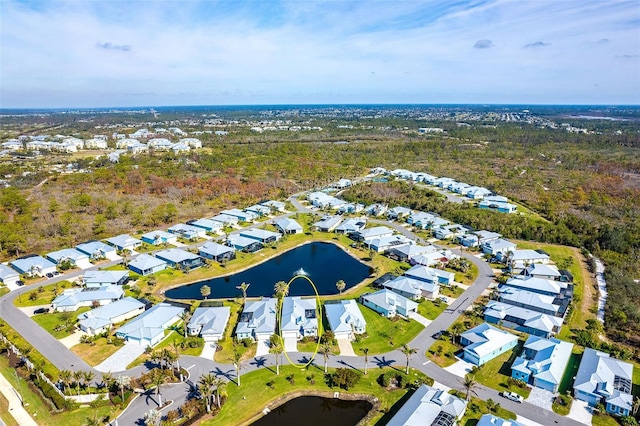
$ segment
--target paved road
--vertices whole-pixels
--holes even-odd
[[[447,329],[465,309],[469,307],[491,283],[493,272],[486,262],[463,251],[463,256],[475,264],[479,270],[479,276],[474,282],[452,305],[440,315],[408,345],[419,350],[410,360],[411,367],[420,370],[438,382],[453,389],[463,390],[461,378],[446,371],[427,359],[426,351],[434,342],[432,335],[437,331]],[[80,370],[93,370],[96,374],[96,380],[100,380],[100,373],[95,370],[66,348],[48,333],[38,326],[13,305],[13,300],[19,295],[30,291],[39,286],[46,285],[82,274],[85,271],[78,271],[17,290],[0,298],[0,315],[52,363],[59,369]],[[223,364],[197,357],[183,356],[179,358],[182,367],[187,368],[191,377],[184,383],[165,385],[161,388],[162,399],[174,401],[172,405],[162,411],[165,412],[181,405],[187,398],[191,389],[202,375],[211,373],[231,381],[236,379],[234,368],[229,364]],[[500,402],[502,406],[540,424],[551,425],[558,423],[568,426],[579,426],[581,423],[527,403],[518,404],[500,397],[498,391],[478,385],[474,390],[478,397],[484,400],[491,399]],[[148,392],[137,397],[118,419],[119,424],[139,424],[146,411],[158,405],[153,392]],[[374,374],[376,368],[391,366],[403,369],[407,359],[401,351],[396,350],[385,354],[369,356],[370,374]],[[335,356],[331,357],[328,364],[332,367],[348,367],[364,371],[364,357]],[[254,358],[243,365],[241,374],[261,368],[272,368],[275,364],[275,357],[271,354]],[[417,239],[408,229],[398,224],[379,220],[370,221],[392,227],[412,239]],[[313,212],[303,205],[293,196],[290,200],[296,209],[301,212]],[[131,376],[138,376],[146,370],[146,366],[139,366],[124,373]],[[297,353],[294,360],[299,363],[307,363],[311,354]],[[323,371],[323,359],[315,359],[311,367]],[[250,227],[257,227],[265,223],[258,223]]]

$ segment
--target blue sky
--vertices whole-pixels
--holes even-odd
[[[233,0],[229,1],[126,1],[112,0],[26,1],[0,0],[0,107],[81,107],[191,105],[353,103],[514,103],[543,104],[640,104],[640,2],[576,0],[398,1]]]

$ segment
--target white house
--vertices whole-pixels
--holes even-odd
[[[121,286],[113,285],[89,288],[74,288],[65,290],[52,301],[52,305],[53,311],[59,311],[63,312],[74,311],[84,306],[106,305],[120,299],[124,296],[124,291]]]
[[[138,315],[145,311],[145,304],[131,297],[125,297],[110,304],[98,307],[78,315],[79,326],[82,331],[91,335],[96,335],[108,331],[112,325],[125,321]]]
[[[129,280],[129,272],[120,270],[106,270],[102,271],[98,270],[91,270],[85,272],[82,278],[85,287],[101,287],[107,285],[125,285]]]
[[[64,262],[70,262],[72,267],[76,267],[82,269],[86,269],[94,266],[90,263],[88,255],[76,249],[70,248],[66,248],[61,250],[53,252],[48,253],[46,258],[57,264]]]
[[[118,251],[126,250],[135,251],[135,249],[142,245],[142,241],[127,234],[122,234],[117,236],[106,239],[105,241],[109,244],[115,247]]]
[[[159,246],[159,245],[168,244],[174,245],[177,241],[177,235],[172,233],[167,232],[162,230],[158,230],[154,231],[151,231],[141,235],[141,240],[148,244]]]
[[[5,285],[15,285],[20,279],[20,274],[15,270],[3,264],[0,264],[0,281]]]
[[[224,336],[224,332],[230,316],[230,307],[226,306],[218,307],[198,307],[194,312],[187,326],[187,329],[190,336],[200,336],[207,342],[216,342]]]
[[[385,289],[361,296],[362,303],[363,305],[388,318],[400,315],[407,317],[410,312],[417,312],[418,303],[392,291]]]
[[[297,234],[303,232],[303,228],[299,223],[292,219],[288,218],[282,218],[275,221],[275,227],[283,234]]]
[[[316,311],[316,298],[285,297],[282,302],[281,330],[284,341],[291,340],[296,341],[306,337],[316,337],[318,334],[318,321]]]
[[[496,328],[486,323],[483,323],[465,332],[460,335],[460,342],[464,349],[464,359],[469,362],[475,365],[482,365],[494,358],[516,346],[518,339],[516,336],[510,333]]]
[[[353,340],[356,334],[361,334],[366,332],[366,322],[355,300],[351,299],[349,300],[329,301],[325,302],[325,313],[332,331],[337,339],[348,339]]]
[[[52,262],[38,255],[30,255],[14,260],[10,262],[11,267],[21,274],[31,277],[35,277],[37,276],[42,277],[49,273],[53,273],[57,271],[56,265]]]
[[[88,255],[90,260],[99,260],[106,259],[114,261],[120,259],[117,253],[117,249],[112,246],[100,241],[89,241],[77,245],[76,249],[85,254]]]
[[[467,405],[466,401],[448,393],[447,391],[425,385],[421,385],[411,396],[398,411],[388,422],[386,426],[420,426],[424,425],[439,426],[451,426],[457,423],[464,415]]]
[[[165,303],[159,303],[134,319],[130,321],[116,330],[115,335],[129,342],[134,342],[146,347],[150,346],[152,347],[158,343],[164,338],[165,330],[180,320],[184,308]]]
[[[276,328],[276,307],[277,299],[273,298],[266,298],[256,301],[248,301],[246,302],[236,328],[236,339],[241,340],[247,338],[254,340],[268,341],[271,335],[275,334]]]

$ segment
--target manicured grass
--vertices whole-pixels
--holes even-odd
[[[297,348],[299,352],[312,353],[316,351],[316,346],[317,348],[318,342],[316,341],[312,341],[308,342],[304,342],[306,343],[299,342],[298,341]],[[338,350],[337,345],[336,347],[336,353]]]
[[[78,355],[90,365],[95,366],[99,364],[110,356],[122,347],[107,343],[107,339],[103,337],[98,339],[91,344],[83,343],[78,344],[72,347],[71,351]]]
[[[31,391],[27,383],[22,379],[17,380],[13,370],[9,365],[6,356],[0,356],[0,372],[13,386],[21,395],[25,403],[26,410],[32,415],[39,425],[49,426],[70,425],[81,425],[85,424],[87,418],[93,418],[94,413],[99,419],[109,415],[113,418],[116,413],[114,407],[107,406],[96,408],[81,408],[71,411],[59,413],[52,413],[51,407],[43,402],[40,397]]]
[[[75,331],[75,323],[76,325],[78,315],[91,309],[90,307],[82,307],[76,311],[70,312],[59,312],[43,314],[36,314],[30,318],[57,339],[61,339],[70,335]],[[64,317],[69,317],[70,325],[69,327],[63,327],[65,322]],[[56,330],[59,327],[63,329]]]
[[[39,288],[35,288],[29,292],[19,295],[14,301],[14,305],[18,307],[24,307],[44,305],[50,304],[57,294],[59,294],[66,288],[71,288],[74,286],[68,281],[61,281],[61,282],[45,286]],[[30,296],[32,293],[36,295],[35,299],[31,300]]]
[[[53,380],[58,380],[59,370],[54,366],[39,352],[7,323],[0,318],[0,332],[20,350],[24,353],[28,352],[28,357],[35,365],[43,365],[42,369],[43,373]]]
[[[459,283],[464,285],[468,285],[472,284],[479,275],[479,271],[478,267],[474,264],[470,263],[470,267],[468,271],[464,273],[456,271],[450,268],[445,268],[446,271],[451,272],[455,274],[455,281]]]
[[[561,395],[557,398],[554,398],[554,401],[552,405],[552,409],[555,413],[563,416],[567,416],[570,412],[571,407],[573,400],[570,396],[566,395]],[[555,401],[559,398],[565,402],[563,403],[558,403]]]
[[[225,331],[224,337],[218,341],[218,348],[213,359],[217,362],[228,363],[233,356],[235,351],[239,351],[242,355],[244,360],[250,358],[255,352],[255,345],[248,348],[241,344],[234,344],[233,336],[243,307],[242,301],[224,301],[224,306],[230,306],[230,313],[229,322]]]
[[[621,424],[612,416],[607,414],[601,415],[602,414],[597,414],[592,417],[592,425],[595,426],[618,426]]]
[[[428,319],[433,320],[439,316],[448,306],[447,304],[437,299],[433,301],[426,299],[419,303],[418,309],[418,313]]]
[[[179,345],[186,340],[182,333],[171,329],[169,329],[165,331],[165,336],[162,341],[152,348],[152,352],[158,351],[164,348],[173,348],[173,344]],[[178,352],[182,355],[198,356],[201,354],[203,347],[191,348],[187,348],[183,349],[179,347]],[[151,358],[151,353],[144,353],[127,366],[127,369],[143,364]],[[179,323],[177,327],[180,327]]]
[[[462,348],[457,345],[452,343],[450,337],[443,335],[438,341],[437,339],[425,355],[440,367],[445,368],[453,364],[458,361],[455,357],[455,353],[459,352]]]
[[[420,333],[425,326],[413,320],[395,319],[396,320],[387,319],[374,311],[364,306],[358,305],[364,317],[367,324],[367,337],[362,338],[359,342],[354,342],[353,347],[356,353],[360,353],[360,349],[365,347],[369,348],[369,354],[374,354],[385,353],[393,349],[401,347],[403,344],[407,344]]]
[[[303,371],[291,365],[285,365],[281,368],[280,375],[266,368],[242,375],[240,388],[234,382],[229,382],[226,387],[228,398],[217,416],[202,423],[204,425],[232,425],[243,424],[259,413],[272,401],[288,393],[303,391],[338,391],[328,387],[325,383],[321,360],[317,366],[312,366]],[[369,424],[384,424],[388,419],[382,419],[387,411],[397,409],[394,405],[407,393],[407,389],[397,389],[389,390],[380,386],[376,380],[379,375],[393,369],[389,368],[382,369],[370,368],[367,376],[363,376],[355,386],[346,391],[339,389],[340,393],[353,393],[373,395],[379,399],[382,404]],[[409,373],[413,379],[429,380],[421,373],[413,370]],[[293,385],[284,378],[292,374],[295,381]],[[271,388],[266,384],[273,381]],[[313,376],[314,383],[308,379]],[[329,373],[335,371],[329,368]]]
[[[482,415],[489,413],[507,420],[511,419],[512,420],[516,419],[516,414],[500,407],[496,412],[493,412],[488,409],[486,401],[481,400],[475,397],[471,397],[464,416],[458,424],[465,426],[475,426]],[[493,401],[499,404],[501,401]],[[464,395],[461,396],[464,400]]]
[[[1,392],[0,395],[0,419],[8,426],[20,426],[9,412],[9,405],[7,400]]]
[[[639,398],[640,398],[640,364],[634,362],[634,366],[632,378],[632,394]]]
[[[518,354],[520,354],[524,345],[524,340],[519,340],[515,348],[500,355],[480,367],[475,376],[477,382],[500,391],[510,391],[515,392],[521,395],[526,399],[531,392],[531,388],[527,386],[521,388],[517,386],[508,384],[508,380],[511,375],[511,366]]]
[[[10,292],[10,291],[6,286],[2,286],[1,288],[0,286],[0,297],[1,297]]]
[[[441,295],[453,298],[457,298],[462,294],[464,293],[464,289],[456,285],[449,286],[443,285],[440,288],[439,292]]]
[[[567,391],[572,389],[573,385],[573,379],[576,375],[582,357],[581,352],[574,347],[573,352],[567,364],[564,375],[560,384],[558,388],[558,393],[562,395],[566,395]]]

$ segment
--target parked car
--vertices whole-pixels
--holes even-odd
[[[49,278],[53,278],[54,276],[54,274],[50,272],[48,273],[46,273],[46,277]]]
[[[54,270],[53,275],[56,276],[60,275],[60,272],[59,271],[55,271]]]
[[[25,283],[21,280],[17,280],[16,283],[16,285],[21,286],[25,285],[23,284]]]
[[[524,399],[522,396],[514,392],[507,391],[503,391],[500,395],[505,398],[519,403],[522,403]]]
[[[439,338],[443,335],[443,331],[439,331],[435,333],[432,336],[432,338],[436,340],[441,339]]]
[[[440,296],[439,299],[441,302],[448,303],[448,298],[445,296]]]
[[[34,314],[40,314],[47,313],[49,312],[49,308],[46,308],[42,307],[34,310]]]

